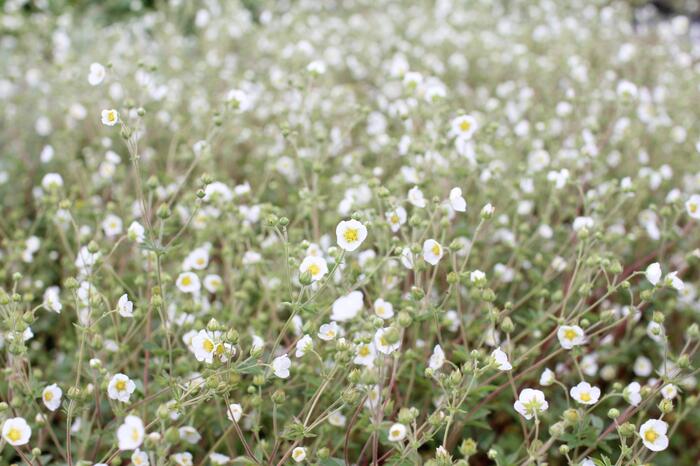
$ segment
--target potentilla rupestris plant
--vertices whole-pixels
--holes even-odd
[[[3,3],[0,90],[0,191],[3,213],[0,217],[0,465],[353,465],[695,465],[697,456],[698,266],[700,259],[700,130],[696,124],[700,77],[698,45],[688,40],[690,25],[681,17],[651,25],[646,11],[618,2],[395,2],[276,2],[247,8],[235,2],[169,2],[106,25],[99,9],[55,11],[40,1],[25,9],[16,2]]]

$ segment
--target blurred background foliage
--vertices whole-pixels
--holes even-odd
[[[167,5],[184,5],[195,11],[201,4],[206,4],[206,0],[0,0],[0,5],[4,11],[7,4],[12,10],[21,9],[29,13],[40,11],[49,11],[55,14],[59,14],[69,8],[98,10],[105,21],[109,22],[127,18],[132,15],[137,15],[149,10],[160,8]],[[663,16],[686,15],[696,22],[700,22],[700,0],[600,0],[602,4],[617,1],[629,3],[636,8],[652,8]],[[265,0],[226,0],[230,1],[240,1],[256,18],[259,12],[265,4]],[[553,0],[565,2],[569,0]]]

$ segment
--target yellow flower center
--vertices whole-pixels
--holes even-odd
[[[48,402],[52,400],[53,398],[54,397],[52,392],[50,391],[48,391],[44,393],[44,400]]]
[[[115,121],[116,117],[114,112],[108,112],[107,117],[108,121],[112,122]]]
[[[181,284],[185,286],[189,286],[192,282],[191,278],[188,276],[184,276],[181,281]]]
[[[200,266],[205,264],[205,260],[202,258],[198,258],[196,261],[197,264],[200,265]]]
[[[122,391],[126,390],[126,381],[122,380],[118,380],[115,384],[115,387],[117,391]]]
[[[660,436],[652,429],[648,429],[644,434],[644,439],[649,442],[652,443],[656,441],[656,439]]]
[[[400,220],[397,214],[393,214],[390,219],[393,224],[395,224],[399,223],[399,219]]]
[[[690,203],[689,206],[689,211],[694,214],[695,213],[698,211],[698,204],[696,203]]]
[[[577,332],[575,330],[571,329],[567,329],[566,331],[565,329],[564,335],[565,339],[570,341],[574,340],[577,336]]]
[[[293,455],[296,459],[297,458],[301,457],[304,453],[302,450],[298,450],[293,453]]]
[[[360,357],[365,357],[369,355],[370,351],[368,346],[364,345],[359,348],[358,353]]]
[[[138,429],[134,428],[132,428],[131,435],[132,440],[136,442],[137,441],[138,441],[140,437],[140,433]]]
[[[460,130],[464,132],[467,132],[471,127],[471,123],[467,120],[465,118],[459,125]]]
[[[347,228],[343,234],[345,240],[350,243],[357,241],[359,236],[358,231],[357,229],[353,228]]]
[[[441,250],[439,244],[436,243],[432,246],[431,250],[433,254],[437,256],[440,255]]]
[[[307,269],[309,273],[313,276],[315,276],[320,273],[320,269],[318,265],[314,264],[311,264]]]
[[[385,314],[385,308],[382,306],[378,306],[376,309],[376,314],[380,316],[381,316]]]
[[[581,401],[586,402],[590,401],[591,399],[591,395],[587,392],[585,392],[580,395],[580,397]]]
[[[401,435],[401,431],[397,429],[393,430],[391,432],[392,437],[396,438],[400,436]]]
[[[14,427],[11,427],[7,433],[7,437],[10,441],[15,442],[19,441],[21,437],[21,433],[19,429]]]
[[[202,347],[206,352],[211,353],[214,349],[214,343],[209,339],[205,339],[202,344]]]

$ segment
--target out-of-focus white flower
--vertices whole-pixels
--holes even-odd
[[[291,361],[287,355],[285,354],[276,358],[272,362],[272,366],[275,376],[285,379],[289,377],[290,373]]]

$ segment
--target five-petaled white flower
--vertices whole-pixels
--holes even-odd
[[[123,424],[117,429],[118,446],[119,450],[134,450],[141,446],[144,440],[145,430],[142,420],[138,417],[133,415],[128,415],[125,419]]]
[[[129,318],[133,317],[133,303],[128,298],[127,294],[123,294],[119,299],[117,305],[117,311],[122,317]]]
[[[103,124],[108,126],[112,126],[116,125],[119,121],[119,113],[114,109],[104,109],[101,114],[101,120]]]
[[[585,344],[585,333],[583,329],[577,325],[571,326],[563,325],[559,327],[557,332],[557,336],[561,345],[565,349],[571,349],[575,346],[579,346]]]
[[[589,405],[595,404],[600,398],[601,391],[598,387],[592,386],[586,382],[581,382],[570,389],[570,393],[573,399],[582,404]]]
[[[106,70],[104,66],[100,63],[94,62],[89,67],[88,81],[90,85],[95,86],[99,85],[104,79],[106,75]]]
[[[298,463],[304,461],[307,455],[306,450],[304,447],[295,447],[292,451],[291,455],[293,460]]]
[[[689,216],[694,219],[700,219],[700,195],[694,194],[686,201],[685,206]]]
[[[367,228],[359,221],[353,219],[345,221],[342,221],[337,225],[336,230],[337,243],[339,247],[346,251],[350,252],[357,249],[367,237]]]
[[[285,379],[289,377],[290,373],[291,361],[287,355],[285,354],[276,358],[272,362],[272,366],[275,376]]]
[[[31,437],[31,429],[25,419],[20,417],[13,418],[9,418],[3,423],[2,432],[2,436],[11,446],[19,446],[27,444]]]
[[[549,406],[542,391],[534,389],[527,388],[520,392],[518,399],[514,404],[514,409],[526,419],[528,420],[542,412],[546,411]]]
[[[300,339],[299,339],[296,345],[296,349],[295,356],[298,357],[302,357],[309,351],[313,350],[313,341],[310,335],[305,335]]]
[[[432,265],[436,265],[440,260],[444,253],[443,248],[436,240],[432,239],[426,239],[423,244],[423,257],[425,261]]]
[[[392,232],[398,232],[402,225],[405,224],[407,217],[407,211],[401,206],[397,206],[394,210],[386,212],[385,216],[391,228]]]
[[[451,135],[459,139],[471,139],[474,133],[478,128],[477,122],[475,118],[469,115],[461,115],[452,120],[451,127]]]
[[[394,317],[394,312],[392,303],[386,301],[380,298],[378,298],[373,305],[374,313],[379,317],[385,320]]]
[[[227,418],[231,421],[239,422],[242,416],[243,412],[241,405],[236,403],[231,403],[228,407],[226,412]]]
[[[639,433],[645,447],[656,452],[665,450],[668,446],[669,441],[667,436],[668,424],[661,420],[651,419],[642,424],[640,428]]]
[[[407,432],[407,427],[403,424],[399,423],[395,423],[390,427],[388,435],[388,440],[394,442],[399,442],[405,439]]]
[[[308,272],[311,278],[312,282],[314,282],[322,278],[328,271],[328,267],[326,261],[322,257],[312,256],[307,256],[302,262],[299,267],[299,271],[303,274]]]
[[[420,208],[426,208],[426,201],[424,197],[423,192],[416,186],[409,190],[408,195],[408,201],[414,206]]]
[[[453,209],[458,212],[465,212],[467,207],[466,201],[462,196],[462,191],[460,187],[456,187],[451,190],[449,196],[449,201],[452,208]]]
[[[60,407],[62,396],[62,390],[58,385],[54,383],[44,388],[42,392],[42,400],[45,406],[51,411],[56,411]]]
[[[188,293],[195,293],[199,292],[201,286],[200,281],[198,276],[192,272],[182,272],[178,277],[176,281],[176,285],[181,292]]]
[[[334,339],[338,336],[339,330],[338,324],[334,321],[330,322],[330,323],[321,325],[318,332],[318,337],[325,341],[330,341]]]
[[[129,402],[130,396],[135,390],[135,384],[129,377],[122,373],[118,373],[113,376],[108,385],[108,394],[109,398],[125,403]]]
[[[495,361],[497,366],[500,371],[509,371],[513,368],[509,361],[506,353],[499,347],[491,352],[491,356]]]

